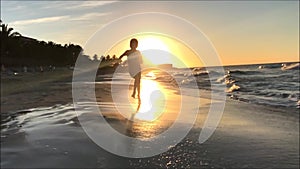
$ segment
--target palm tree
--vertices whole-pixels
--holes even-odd
[[[2,20],[0,20],[1,28],[0,35],[1,39],[3,38],[7,38],[12,37],[21,36],[21,34],[17,32],[13,32],[13,28],[9,28],[8,25],[9,24],[4,24],[3,25]]]
[[[109,54],[108,56],[107,54],[106,59],[106,61],[109,61],[111,59]]]
[[[5,56],[8,55],[8,51],[7,47],[10,39],[12,38],[21,36],[21,34],[17,32],[13,32],[13,28],[8,27],[8,24],[6,24],[2,23],[2,20],[0,20],[0,26],[1,28],[0,33],[1,49],[1,56]]]

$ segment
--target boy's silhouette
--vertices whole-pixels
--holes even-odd
[[[135,79],[134,82],[134,87],[133,92],[131,96],[135,99],[136,89],[138,94],[138,99],[140,99],[140,87],[141,73],[141,69],[142,57],[141,52],[135,49],[138,47],[138,43],[137,39],[134,38],[130,40],[130,50],[126,50],[119,58],[120,59],[125,56],[127,56],[128,65],[128,69],[131,76],[132,77]]]

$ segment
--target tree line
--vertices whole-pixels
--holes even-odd
[[[74,65],[79,54],[82,50],[81,46],[73,44],[64,44],[66,45],[57,44],[51,41],[46,42],[37,40],[32,38],[23,36],[20,33],[12,31],[15,29],[8,27],[7,24],[2,23],[1,19],[0,41],[1,39],[1,64],[7,66],[46,66],[50,65],[57,66],[65,66],[67,65],[72,66]]]
[[[55,66],[65,66],[74,67],[76,61],[78,56],[86,57],[87,61],[91,63],[96,63],[100,61],[99,68],[109,68],[107,69],[115,68],[119,65],[120,61],[115,55],[111,56],[110,55],[98,57],[96,54],[93,56],[84,55],[82,47],[78,45],[71,44],[60,45],[62,44],[57,44],[51,41],[46,42],[37,40],[32,38],[23,36],[20,33],[12,31],[15,29],[9,27],[0,20],[1,22],[0,38],[1,42],[1,67],[38,67],[42,70],[42,67]]]

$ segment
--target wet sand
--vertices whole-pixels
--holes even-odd
[[[209,109],[210,95],[206,90],[201,92],[199,113],[195,125],[184,140],[172,147],[166,152],[152,157],[136,159],[122,157],[109,153],[95,144],[84,132],[74,110],[72,96],[70,80],[72,75],[70,71],[65,70],[59,73],[62,78],[58,78],[41,75],[37,78],[17,77],[12,83],[8,83],[9,78],[1,81],[1,168],[81,168],[204,168],[299,168],[299,112],[295,109],[286,109],[256,105],[227,99],[222,119],[215,133],[203,144],[198,144],[198,137]],[[115,110],[111,97],[110,82],[106,80],[105,83],[96,83],[95,88],[99,107],[105,116],[110,125],[121,133],[138,138],[149,138],[166,130],[174,121],[178,96],[176,92],[171,89],[165,89],[171,97],[169,106],[165,115],[153,122],[147,121],[138,121],[131,123],[130,132],[126,132],[128,128],[128,121]],[[15,87],[11,85],[25,86],[21,84],[31,84],[33,87]],[[137,106],[135,100],[130,100],[134,103],[133,109]],[[118,91],[126,96],[126,91]],[[188,111],[185,116],[190,116]],[[99,81],[105,80],[99,77]]]

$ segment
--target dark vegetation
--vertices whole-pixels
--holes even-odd
[[[81,46],[73,44],[57,44],[51,41],[46,42],[35,39],[28,37],[22,36],[20,33],[16,32],[6,24],[2,23],[1,19],[0,41],[1,39],[1,65],[7,67],[25,67],[56,66],[74,66],[78,56],[83,50]],[[109,55],[105,57],[103,56],[99,57],[95,56],[91,57],[85,55],[81,55],[99,62],[101,60],[100,68],[105,67],[114,67],[120,62],[115,56],[111,57]]]
[[[51,65],[55,66],[74,65],[75,62],[78,55],[82,49],[79,45],[70,44],[60,45],[62,44],[57,44],[51,41],[47,42],[38,40],[31,38],[22,36],[19,32],[13,32],[13,28],[8,27],[8,25],[1,22],[1,31],[0,35],[1,43],[1,64],[8,66],[42,66]]]

